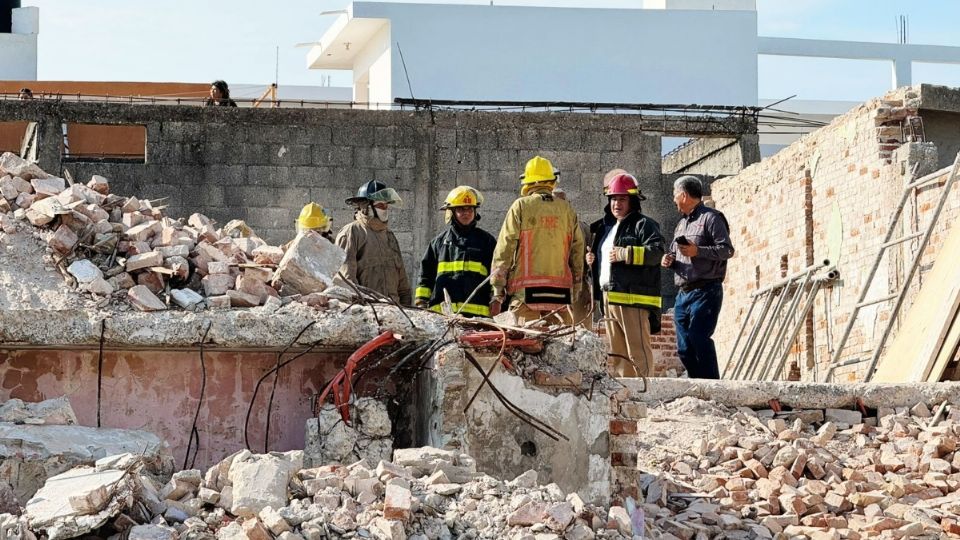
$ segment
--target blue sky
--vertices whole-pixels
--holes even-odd
[[[41,7],[39,78],[45,80],[125,80],[206,82],[219,78],[238,83],[272,83],[279,45],[279,84],[319,85],[321,73],[305,69],[306,48],[294,48],[295,43],[316,41],[335,17],[319,15],[322,11],[344,8],[348,0],[217,1],[201,0],[165,0],[159,3],[130,0],[24,0],[22,4]],[[953,0],[758,0],[759,35],[785,37],[896,42],[896,16],[910,16],[910,43],[960,46],[960,33],[955,30],[955,21],[960,20],[960,3]],[[799,98],[860,100],[883,93],[890,85],[890,66],[880,62],[760,57],[760,98],[781,98],[797,93]],[[637,7],[643,0],[495,0],[499,4],[619,7]],[[960,66],[914,66],[914,80],[960,86]],[[348,76],[336,75],[333,84],[349,85]],[[490,0],[454,2],[486,5]]]

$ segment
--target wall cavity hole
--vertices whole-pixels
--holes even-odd
[[[521,455],[531,457],[537,456],[537,448],[535,443],[531,441],[527,441],[520,444]]]

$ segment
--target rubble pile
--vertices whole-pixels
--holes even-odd
[[[286,249],[266,244],[243,221],[235,220],[218,229],[213,221],[200,213],[176,220],[165,215],[164,206],[157,201],[112,195],[107,178],[95,175],[85,185],[49,175],[34,164],[7,152],[0,156],[0,229],[7,234],[17,234],[19,223],[29,223],[48,245],[52,263],[80,290],[99,298],[124,297],[140,311],[161,311],[174,306],[193,311],[201,309],[266,306],[275,309],[304,295],[313,296],[330,286],[346,254],[313,231],[299,234]],[[327,298],[308,298],[304,301],[315,307],[328,305]]]
[[[382,460],[375,465],[364,459],[347,466],[335,464],[304,468],[302,451],[257,455],[242,450],[206,471],[188,470],[175,473],[165,485],[138,469],[138,457],[128,454],[103,458],[93,467],[79,467],[48,480],[47,484],[26,506],[23,517],[32,533],[56,540],[86,535],[134,540],[214,539],[223,540],[312,540],[355,537],[383,539],[490,538],[557,539],[630,538],[630,519],[621,506],[606,510],[584,503],[577,494],[565,494],[556,484],[538,485],[536,472],[530,470],[508,483],[477,472],[472,458],[452,451],[426,447],[396,450],[393,462]],[[0,522],[17,518],[0,516]]]
[[[639,481],[648,523],[668,533],[667,538],[759,538],[857,539],[862,538],[960,538],[960,410],[941,407],[932,412],[924,403],[909,409],[879,409],[873,417],[854,410],[824,409],[775,412],[771,410],[731,409],[692,398],[684,398],[649,411],[648,418],[638,425],[638,467],[642,472]]]
[[[349,425],[342,420],[339,410],[332,404],[325,405],[318,416],[307,420],[306,427],[304,461],[307,467],[319,466],[328,463],[351,463],[363,460],[373,463],[389,459],[393,451],[393,441],[391,437],[392,426],[386,406],[382,401],[371,398],[359,398],[352,407],[357,419]]]

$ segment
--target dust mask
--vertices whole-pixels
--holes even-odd
[[[385,223],[388,222],[389,208],[385,209],[379,209],[375,207],[371,207],[373,208],[374,216],[381,221]]]

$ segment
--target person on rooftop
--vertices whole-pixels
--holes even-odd
[[[237,107],[236,102],[230,98],[230,91],[227,83],[222,80],[216,80],[211,83],[211,86],[209,92],[210,97],[206,101],[204,105],[207,106],[216,106]]]

